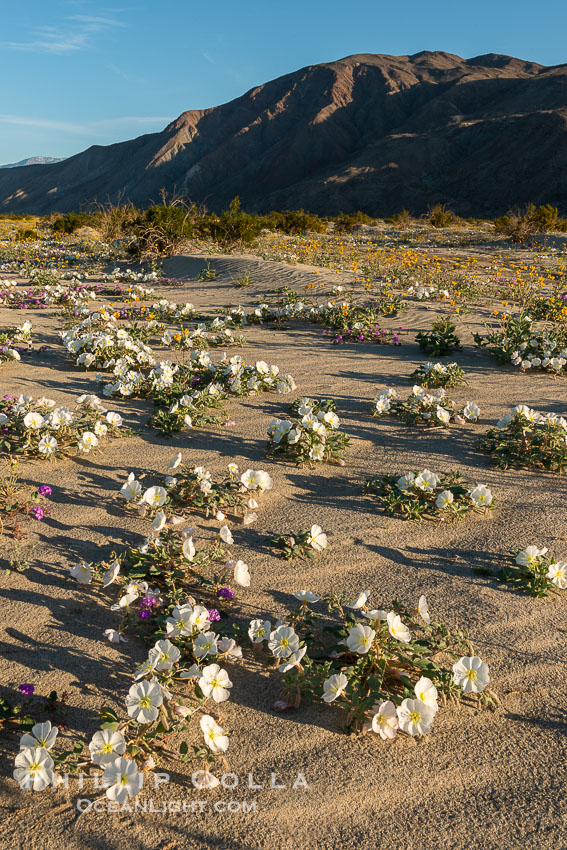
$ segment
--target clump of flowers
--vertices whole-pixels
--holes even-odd
[[[313,524],[309,530],[304,529],[284,535],[276,535],[270,538],[270,542],[281,552],[281,556],[287,560],[291,560],[297,557],[304,559],[314,560],[315,554],[321,552],[330,548],[327,535],[319,525]]]
[[[486,348],[502,363],[509,362],[525,371],[530,369],[543,370],[556,375],[567,374],[567,328],[555,326],[541,329],[535,329],[532,318],[526,315],[515,317],[507,313],[502,314],[496,327],[488,327],[486,336],[477,333],[473,336],[477,345]]]
[[[502,468],[515,467],[537,469],[555,472],[561,472],[567,469],[567,419],[553,414],[541,414],[525,405],[517,405],[507,414],[500,419],[496,426],[490,429],[479,439],[479,447],[492,455],[494,463]]]
[[[420,348],[430,355],[437,357],[446,355],[461,348],[461,344],[460,340],[456,334],[456,325],[447,317],[442,319],[438,319],[432,326],[431,331],[421,331],[415,336]]]
[[[225,475],[215,481],[211,472],[203,467],[190,467],[182,464],[182,457],[180,452],[171,462],[169,470],[172,474],[165,477],[164,486],[154,485],[145,490],[132,472],[120,490],[120,497],[126,501],[136,505],[140,511],[154,515],[156,511],[163,513],[163,509],[169,513],[197,511],[223,518],[222,510],[243,517],[243,522],[247,524],[253,521],[257,516],[251,512],[258,506],[256,498],[273,487],[271,476],[263,470],[247,470],[239,476],[238,466],[234,463],[229,464]]]
[[[412,374],[412,378],[414,382],[426,388],[433,388],[438,387],[447,388],[456,387],[462,384],[465,380],[465,371],[460,368],[456,362],[445,364],[430,361],[420,365]]]
[[[446,396],[444,388],[440,388],[429,393],[422,386],[414,385],[413,390],[407,400],[402,401],[397,391],[392,388],[382,389],[373,403],[373,416],[381,416],[387,414],[395,415],[410,425],[422,425],[430,427],[448,427],[451,423],[463,424],[467,421],[476,422],[480,415],[480,408],[473,402],[468,401],[462,410],[456,410],[453,402]]]
[[[117,413],[108,411],[96,395],[83,395],[79,397],[73,411],[66,406],[58,406],[54,400],[43,397],[35,400],[30,396],[20,395],[17,399],[9,395],[0,400],[0,451],[7,454],[22,454],[43,459],[67,456],[76,451],[86,454],[97,449],[100,440],[110,436],[122,436],[131,432],[123,426],[123,418]]]
[[[401,476],[387,475],[381,478],[368,478],[364,485],[363,492],[375,496],[384,507],[385,512],[389,515],[415,521],[429,519],[441,521],[461,518],[470,511],[485,513],[494,508],[494,500],[491,490],[485,485],[467,481],[457,470],[439,475],[427,469],[420,471],[408,472]]]
[[[324,598],[304,589],[294,594],[301,604],[273,628],[269,621],[251,621],[249,633],[252,644],[259,648],[266,642],[274,664],[284,675],[284,695],[288,705],[299,706],[302,700],[319,700],[343,709],[345,726],[348,731],[376,732],[384,740],[393,740],[400,731],[413,737],[428,734],[440,707],[448,703],[463,703],[473,706],[497,704],[498,699],[488,688],[490,681],[488,665],[475,655],[465,634],[459,629],[451,630],[442,624],[432,622],[425,596],[421,596],[416,609],[408,609],[396,600],[384,609],[371,609],[368,603],[370,591],[363,591],[355,601],[336,594]],[[316,621],[322,618],[310,606],[324,602],[334,622],[321,628]]]
[[[556,591],[567,590],[567,561],[557,561],[549,554],[546,547],[540,549],[537,545],[530,545],[511,556],[511,563],[501,570],[500,576],[504,581],[524,590],[533,596],[541,597],[547,596],[550,591]]]
[[[299,405],[298,416],[294,420],[280,419],[273,420],[268,427],[268,454],[276,456],[283,455],[294,459],[298,466],[306,463],[311,464],[317,462],[332,462],[344,465],[343,454],[350,444],[348,436],[340,431],[340,419],[331,409],[326,411],[320,406],[318,414],[308,405]]]
[[[21,359],[20,352],[23,351],[22,344],[30,345],[31,339],[32,324],[29,320],[25,320],[21,325],[15,328],[4,331],[0,331],[0,364],[13,360],[19,361]]]

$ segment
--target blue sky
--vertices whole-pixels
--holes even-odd
[[[313,0],[256,1],[196,0],[134,0],[115,5],[89,0],[28,0],[24,3],[3,3],[0,33],[0,164],[35,155],[68,156],[95,144],[108,144],[159,130],[184,110],[214,106],[232,99],[254,86],[304,66],[359,53],[411,54],[423,50],[442,50],[468,57],[490,52],[505,53],[549,65],[567,62],[567,5],[564,0],[545,0],[536,4],[522,0],[474,0],[470,2],[405,2]]]

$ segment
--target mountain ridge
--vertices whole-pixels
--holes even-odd
[[[418,214],[431,204],[443,202],[462,215],[498,215],[515,205],[550,202],[567,213],[567,65],[547,66],[495,53],[466,59],[448,53],[423,51],[414,55],[356,54],[331,62],[307,66],[250,89],[233,101],[205,109],[184,111],[161,131],[105,147],[95,145],[59,163],[6,170],[0,174],[0,211],[43,213],[85,208],[94,201],[128,200],[142,207],[159,201],[161,188],[218,211],[238,193],[244,208],[253,211],[303,207],[325,215],[362,209],[373,215],[387,215],[405,208]]]

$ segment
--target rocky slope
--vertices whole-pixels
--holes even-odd
[[[567,214],[567,65],[548,67],[493,53],[467,60],[451,54],[423,52],[412,56],[356,55],[334,62],[310,66],[257,87],[229,103],[211,109],[185,112],[162,131],[106,147],[94,146],[59,163],[8,169],[0,173],[0,209],[43,213],[85,208],[94,201],[129,200],[141,206],[159,201],[161,189],[184,195],[210,209],[221,209],[238,193],[245,209],[262,211],[302,207],[325,214],[362,209],[374,215],[387,215],[405,208],[418,214],[439,201],[463,215],[499,215],[515,204],[551,202]]]

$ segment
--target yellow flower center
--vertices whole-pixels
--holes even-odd
[[[473,682],[476,682],[478,677],[477,674],[476,670],[472,669],[468,669],[465,675],[465,678]]]
[[[411,723],[417,724],[421,721],[421,716],[419,712],[415,711],[414,711],[409,714],[409,719]]]
[[[142,708],[147,708],[151,706],[151,700],[148,696],[144,696],[140,698],[139,702],[139,706]]]

